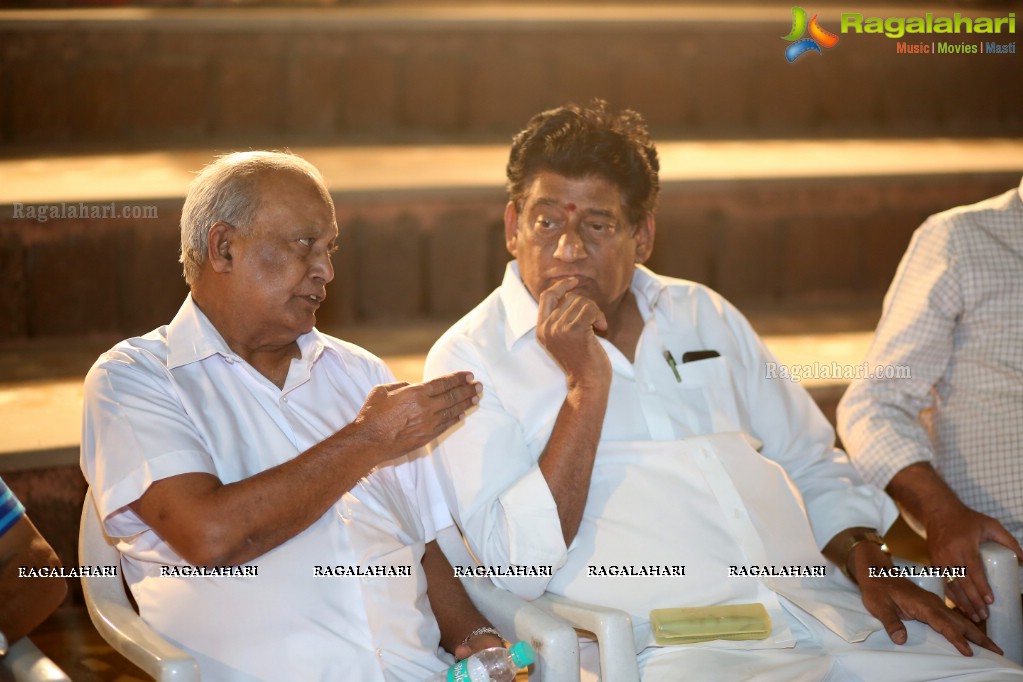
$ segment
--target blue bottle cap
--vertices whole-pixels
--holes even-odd
[[[514,664],[520,668],[526,667],[534,662],[535,658],[535,652],[529,642],[521,641],[512,645],[509,650]]]

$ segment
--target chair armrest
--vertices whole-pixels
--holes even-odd
[[[51,660],[40,651],[30,639],[23,637],[11,645],[7,655],[0,662],[0,668],[5,673],[0,679],[12,679],[16,682],[71,682],[69,677]]]
[[[118,577],[117,581],[121,599],[110,598],[109,594],[101,596],[96,592],[106,592],[105,588],[98,590],[83,579],[83,588],[90,617],[99,634],[119,653],[150,675],[159,682],[199,682],[199,669],[196,661],[183,651],[166,640],[148,626],[127,602]],[[114,578],[93,578],[92,580],[114,583]]]
[[[994,603],[989,606],[989,617],[987,621],[987,634],[1003,649],[1005,656],[1016,663],[1023,664],[1023,612],[1020,600],[1021,587],[1020,582],[1019,565],[1013,552],[998,543],[988,542],[981,545],[981,557],[984,563],[986,575],[994,597]]]
[[[547,682],[579,682],[579,668],[578,638],[572,626],[506,590],[496,587],[488,577],[464,576],[460,579],[470,598],[480,611],[504,636],[517,640],[529,641],[536,653],[531,679]],[[451,526],[440,531],[437,536],[437,541],[451,565],[476,565],[457,527]]]
[[[145,623],[129,602],[121,576],[112,576],[82,576],[81,581],[85,600],[89,615],[98,632],[115,650],[154,678],[158,682],[200,682],[198,663],[186,653],[169,642]],[[120,565],[120,554],[110,544],[102,528],[90,491],[85,498],[79,540],[79,557],[82,565]]]
[[[525,601],[510,592],[497,587],[488,578],[472,577],[463,577],[462,581],[471,599],[485,617],[509,639],[529,641],[536,653],[536,659],[530,679],[546,682],[578,682],[580,673],[578,637],[574,628],[563,620],[552,615],[530,602]]]
[[[577,628],[593,633],[597,637],[602,679],[618,682],[639,682],[639,677],[632,623],[629,615],[621,610],[584,603],[547,593],[534,602],[541,608],[558,617],[564,619]]]

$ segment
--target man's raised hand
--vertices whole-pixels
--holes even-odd
[[[352,425],[359,433],[377,446],[381,462],[403,455],[424,446],[459,421],[470,408],[479,402],[482,387],[469,372],[456,372],[419,384],[402,382],[380,385],[373,388]]]
[[[557,281],[540,295],[537,334],[539,342],[566,373],[570,385],[603,380],[609,383],[611,374],[610,361],[596,338],[596,332],[607,331],[607,320],[595,301],[572,291],[578,282],[575,278],[566,278]]]

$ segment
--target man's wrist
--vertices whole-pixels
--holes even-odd
[[[935,516],[942,516],[950,513],[957,514],[964,506],[948,485],[928,462],[915,462],[896,473],[885,488],[886,492],[915,519],[925,525],[932,523]]]
[[[471,632],[462,640],[461,645],[471,645],[472,640],[481,636],[488,635],[497,638],[503,642],[505,640],[498,630],[490,626],[483,626],[475,629]]]
[[[870,567],[882,567],[887,568],[892,566],[891,553],[884,541],[876,531],[861,531],[853,534],[848,541],[845,560],[841,567],[844,573],[854,582],[859,584],[858,578],[869,573]]]

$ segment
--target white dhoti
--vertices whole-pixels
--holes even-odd
[[[622,609],[632,616],[639,663],[643,682],[743,681],[784,682],[856,681],[1023,680],[1023,667],[975,646],[973,658],[963,656],[939,634],[919,622],[907,622],[908,643],[895,646],[878,621],[865,610],[857,588],[820,554],[798,492],[779,465],[759,455],[740,434],[717,434],[669,442],[601,443],[583,521],[567,560],[551,582],[548,590],[572,598]],[[771,618],[771,635],[765,640],[725,641],[662,647],[655,645],[649,619],[650,609],[751,603],[763,603]],[[585,680],[599,679],[595,644],[581,646]],[[824,575],[798,575],[798,568],[824,567]],[[685,566],[682,576],[658,567]]]

